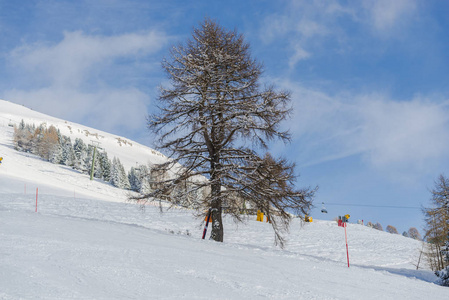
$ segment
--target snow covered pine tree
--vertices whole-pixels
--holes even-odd
[[[152,166],[162,171],[170,169],[175,175],[157,183],[158,188],[147,194],[134,198],[138,200],[168,199],[174,203],[183,202],[173,198],[187,197],[192,193],[202,189],[206,191],[207,196],[196,208],[204,213],[210,208],[212,212],[212,223],[211,240],[223,241],[223,229],[222,216],[224,210],[240,221],[243,201],[255,208],[262,208],[269,216],[275,232],[275,241],[283,244],[282,232],[288,229],[291,213],[302,214],[311,207],[314,190],[294,188],[294,166],[281,159],[274,159],[266,153],[269,140],[278,139],[288,143],[290,136],[288,132],[280,130],[280,123],[288,117],[291,110],[289,92],[276,92],[273,87],[261,87],[258,82],[262,72],[262,66],[250,56],[249,47],[240,33],[227,30],[212,20],[207,19],[193,30],[192,37],[184,44],[172,48],[169,59],[163,60],[163,67],[171,82],[171,87],[162,87],[159,97],[160,112],[150,116],[148,120],[149,129],[159,136],[159,148],[166,151],[170,159],[168,163]],[[186,180],[190,181],[183,193],[172,193],[176,186]],[[202,175],[208,180],[198,180]]]

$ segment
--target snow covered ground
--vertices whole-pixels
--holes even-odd
[[[161,214],[158,207],[148,206],[142,211],[138,205],[126,202],[126,193],[100,181],[90,181],[89,177],[67,167],[50,164],[32,155],[14,151],[12,144],[12,127],[7,126],[12,115],[19,121],[23,113],[29,113],[29,118],[36,118],[35,112],[20,112],[12,104],[7,114],[0,110],[0,156],[5,157],[0,167],[0,299],[449,299],[449,289],[433,284],[436,278],[429,269],[415,269],[421,242],[354,224],[347,227],[351,268],[347,268],[344,229],[333,222],[316,220],[312,223],[302,224],[298,219],[293,222],[285,250],[273,246],[274,237],[270,224],[255,221],[255,216],[249,216],[245,224],[234,224],[232,220],[225,219],[225,243],[218,243],[201,239],[202,223],[190,210],[171,210]],[[111,149],[119,156],[148,159],[144,154],[152,151],[144,146],[123,148],[111,142]],[[36,188],[38,188],[38,206],[36,211]],[[139,155],[131,152],[140,147]],[[104,141],[110,136],[103,132]]]

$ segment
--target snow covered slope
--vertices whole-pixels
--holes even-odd
[[[282,250],[273,245],[273,233],[270,224],[255,221],[255,216],[249,216],[245,224],[236,224],[225,218],[225,243],[218,243],[201,239],[201,221],[188,210],[171,210],[160,215],[158,207],[147,206],[143,211],[137,205],[126,202],[126,192],[100,181],[90,181],[88,176],[63,166],[46,162],[35,156],[15,151],[12,145],[12,128],[7,124],[28,118],[67,127],[65,121],[51,118],[26,109],[19,111],[16,105],[11,105],[8,112],[0,110],[0,156],[4,157],[0,170],[0,299],[449,299],[449,289],[433,284],[436,278],[429,269],[415,269],[421,242],[350,223],[347,229],[351,267],[347,268],[344,229],[337,226],[335,222],[315,220],[313,224],[302,224],[298,219],[293,222],[286,249]],[[146,160],[152,152],[143,146],[115,146],[114,136],[71,123],[73,135],[85,129],[103,136],[102,140],[107,151],[130,157],[137,157],[127,152],[137,151]],[[37,187],[38,191],[38,209],[35,213]],[[9,102],[0,103],[8,108]]]
[[[0,126],[5,127],[8,125],[18,125],[22,119],[28,124],[34,124],[38,126],[42,123],[46,123],[48,127],[52,125],[59,129],[62,134],[70,137],[73,143],[76,138],[82,138],[86,144],[91,144],[92,141],[99,142],[100,147],[105,149],[111,160],[115,156],[120,159],[126,170],[128,170],[137,164],[158,163],[164,161],[165,157],[161,153],[123,137],[117,136],[85,126],[49,116],[32,110],[23,106],[9,102],[10,101],[0,100]]]

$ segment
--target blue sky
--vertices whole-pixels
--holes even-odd
[[[338,215],[350,213],[353,221],[357,219],[395,226],[402,232],[412,226],[422,228],[422,214],[416,207],[427,205],[433,183],[440,173],[449,174],[449,22],[449,2],[432,0],[324,1],[129,1],[120,0],[76,1],[0,1],[0,98],[25,105],[42,112],[127,137],[151,146],[151,138],[145,128],[145,116],[153,110],[159,85],[167,81],[160,65],[161,59],[168,54],[170,46],[186,40],[194,27],[206,17],[217,20],[222,26],[242,32],[250,44],[253,56],[264,64],[265,71],[263,81],[291,91],[295,115],[284,125],[290,128],[293,138],[291,145],[274,144],[272,151],[297,163],[299,177],[298,186],[320,186],[316,199],[317,208],[312,215],[316,218],[332,219]],[[321,202],[327,203],[328,215],[320,214]],[[364,205],[415,207],[411,208],[368,207]]]

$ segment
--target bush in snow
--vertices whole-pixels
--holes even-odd
[[[392,225],[388,225],[386,228],[386,231],[392,234],[398,234],[398,233],[397,229],[393,226]]]
[[[446,267],[446,268],[435,272],[436,276],[440,277],[437,283],[443,286],[448,286],[449,288],[449,266]]]
[[[378,222],[372,226],[374,227],[372,228],[379,230],[379,231],[383,231],[383,229],[382,225]]]
[[[419,232],[415,227],[411,227],[408,232],[408,236],[413,239],[420,240],[422,240],[422,238]]]

